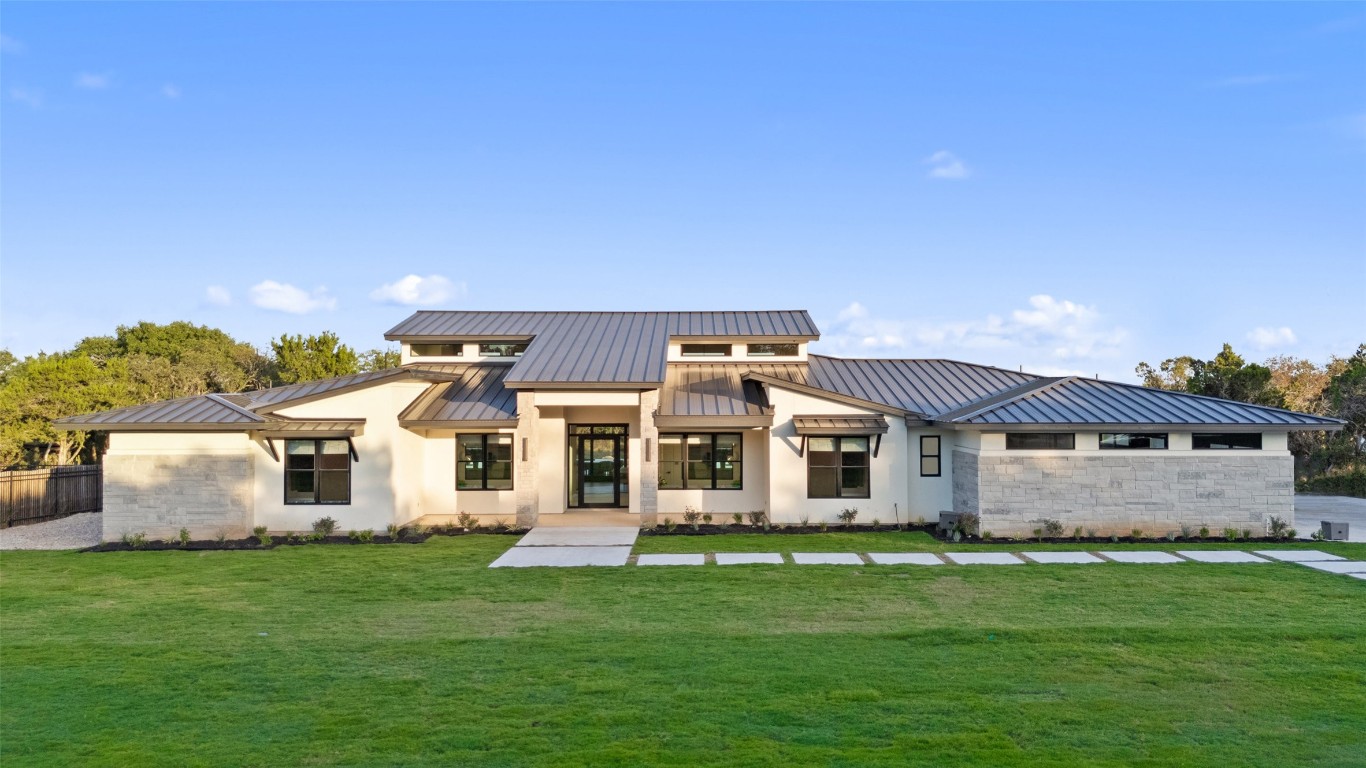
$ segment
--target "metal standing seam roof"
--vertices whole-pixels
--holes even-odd
[[[772,424],[772,412],[758,382],[744,380],[743,375],[756,367],[742,364],[718,364],[674,363],[668,365],[664,384],[660,391],[659,406],[655,421],[662,428],[675,428],[695,425],[766,426]],[[768,369],[798,367],[794,365],[756,366]]]
[[[517,421],[517,392],[502,386],[510,367],[503,365],[468,366],[456,381],[435,384],[422,394],[399,415],[399,423],[403,426],[450,427],[476,423],[484,425],[495,424],[515,425]]]
[[[384,334],[387,340],[452,339],[528,339],[532,340],[504,382],[509,386],[604,384],[629,385],[658,385],[664,381],[667,362],[667,344],[670,337],[730,337],[819,338],[819,331],[805,310],[785,311],[685,312],[519,312],[419,311]]]
[[[80,429],[109,430],[132,425],[162,427],[181,426],[189,428],[242,428],[265,422],[265,419],[221,398],[209,395],[199,395],[155,403],[120,408],[89,414],[54,419],[54,425],[61,429]]]
[[[1046,380],[1041,386],[1023,390],[1008,398],[946,415],[948,423],[977,426],[1058,425],[1137,425],[1281,427],[1335,430],[1344,426],[1341,420],[1289,411],[1282,409],[1121,383],[1075,377]]]
[[[792,419],[797,434],[802,436],[823,435],[846,435],[883,434],[888,431],[889,426],[884,416],[828,415],[794,415]]]

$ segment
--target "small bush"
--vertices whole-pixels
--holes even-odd
[[[683,521],[691,525],[694,531],[698,530],[698,526],[702,515],[700,511],[690,506],[686,506],[682,515]]]
[[[916,521],[916,525],[923,527],[926,523],[925,519],[922,514],[921,516],[917,516]]]
[[[810,523],[810,517],[808,513],[803,513],[799,519],[800,525],[803,527],[809,527]]]
[[[1111,534],[1110,538],[1110,542],[1113,543],[1118,543],[1119,539],[1118,535],[1112,534]]]
[[[958,531],[965,537],[969,537],[977,534],[980,526],[980,516],[974,513],[961,513],[958,518],[957,522],[954,529]]]
[[[369,543],[373,542],[374,534],[372,530],[368,529],[354,530],[349,531],[348,536],[351,540],[360,543]]]
[[[877,518],[873,518],[871,521],[871,525],[873,529],[877,529],[880,525],[880,520]]]
[[[1043,525],[1044,534],[1050,538],[1060,538],[1064,532],[1064,526],[1059,520],[1053,519],[1044,519]]]
[[[145,532],[138,532],[134,533],[124,533],[121,538],[122,543],[129,546],[134,549],[141,549],[147,544],[147,537]]]
[[[1033,528],[1033,536],[1041,542],[1043,538],[1043,528],[1039,527]]]
[[[401,535],[401,529],[396,523],[389,523],[386,528],[386,532],[389,538],[393,540],[399,539]]]
[[[463,511],[461,511],[457,517],[460,527],[467,531],[471,531],[478,527],[478,522],[476,518],[468,513]]]
[[[180,546],[185,546],[190,542],[191,538],[189,530],[183,527],[179,529],[178,540]]]
[[[459,529],[455,522],[448,520],[444,523],[443,528],[447,535],[452,535]]]
[[[1169,542],[1174,542],[1177,537],[1177,533],[1173,531],[1168,531],[1165,535],[1165,539]]]
[[[507,519],[499,519],[494,526],[494,530],[501,533],[511,531],[513,526]]]
[[[1096,529],[1092,528],[1087,528],[1086,531],[1087,537],[1092,539],[1096,538],[1097,534]]]
[[[988,540],[993,538],[992,532],[988,530],[982,532],[982,538]]]
[[[713,521],[713,516],[711,513],[703,514],[702,519],[703,523],[710,525]]]
[[[261,546],[269,546],[273,541],[272,537],[268,534],[267,526],[261,525],[253,527],[253,534],[257,539]]]
[[[960,530],[955,528],[950,531],[950,540],[956,543],[960,541],[962,537]]]
[[[322,532],[318,531],[314,531],[307,535],[307,540],[314,542],[319,542],[324,540],[325,536]]]
[[[761,509],[757,510],[752,510],[747,513],[749,521],[752,526],[757,526],[763,524],[766,520],[766,511]]]
[[[732,519],[735,525],[742,525],[744,521],[744,514],[736,512],[732,514]]]
[[[428,527],[420,523],[415,522],[410,527],[410,533],[415,536],[422,537],[428,534]]]
[[[1248,540],[1252,538],[1252,530],[1244,528],[1241,532],[1241,536],[1243,540]]]
[[[1073,535],[1074,540],[1079,541],[1083,538],[1083,527],[1079,526],[1074,528]]]
[[[665,516],[663,524],[665,529],[667,533],[673,533],[677,526],[676,522],[671,518]]]
[[[1321,530],[1316,530],[1311,533],[1311,539],[1314,541],[1324,541],[1324,536]]]
[[[316,533],[320,533],[324,537],[332,535],[337,527],[337,521],[329,515],[315,520],[312,524],[312,530]]]
[[[828,528],[828,523],[824,520],[818,521],[818,528],[820,532],[826,532]]]
[[[1268,522],[1268,531],[1271,536],[1275,538],[1282,539],[1286,538],[1289,525],[1287,521],[1278,516],[1272,516]]]
[[[1194,527],[1188,524],[1182,524],[1180,527],[1180,535],[1182,539],[1187,540],[1192,539],[1194,532]]]
[[[215,537],[215,541],[220,545],[224,544],[227,539],[227,530],[219,529],[216,533]]]
[[[1198,537],[1203,540],[1210,536],[1210,529],[1206,526],[1201,526],[1198,532]]]
[[[1142,529],[1134,529],[1131,531],[1131,535],[1134,540],[1138,540],[1143,537],[1143,533]]]
[[[1225,528],[1223,531],[1224,538],[1228,541],[1236,541],[1238,535],[1238,531],[1233,528]]]
[[[858,508],[847,508],[838,513],[837,517],[844,523],[845,527],[852,525],[858,515]]]

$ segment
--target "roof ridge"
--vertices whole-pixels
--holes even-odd
[[[203,396],[238,413],[249,417],[258,421],[266,421],[262,416],[246,408],[237,405],[228,400],[219,393],[205,393]]]

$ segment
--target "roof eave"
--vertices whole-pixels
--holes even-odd
[[[855,406],[894,416],[925,418],[925,414],[919,414],[908,410],[831,391],[805,384],[798,383],[760,373],[748,372],[741,375],[742,380],[761,382],[777,388],[789,390],[831,401]]]
[[[1344,424],[1308,425],[1276,424],[1160,423],[1045,423],[1013,424],[960,423],[932,421],[930,426],[961,431],[992,432],[1049,432],[1063,430],[1092,431],[1156,431],[1223,432],[1232,433],[1310,431],[1337,431],[1343,429]]]

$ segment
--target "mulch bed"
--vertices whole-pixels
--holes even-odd
[[[680,523],[671,531],[663,526],[640,529],[640,536],[697,536],[733,534],[793,535],[833,533],[914,532],[934,533],[935,525],[908,525],[900,527],[893,525],[881,525],[877,526],[865,525],[845,526],[840,524],[823,527],[816,525],[789,525],[783,524],[771,525],[766,529],[761,526],[744,524],[734,525],[699,524],[695,530],[690,523]]]
[[[243,550],[266,550],[282,547],[322,545],[360,545],[419,544],[434,536],[495,535],[524,535],[530,529],[520,528],[465,530],[461,528],[435,527],[422,534],[404,533],[397,538],[386,535],[376,535],[368,541],[353,538],[348,535],[333,535],[318,539],[309,538],[310,534],[299,534],[292,537],[273,535],[269,544],[264,544],[256,537],[237,539],[213,540],[194,540],[187,542],[156,540],[149,539],[139,545],[122,541],[102,543],[79,551],[86,552],[157,551],[173,550],[192,551]]]

